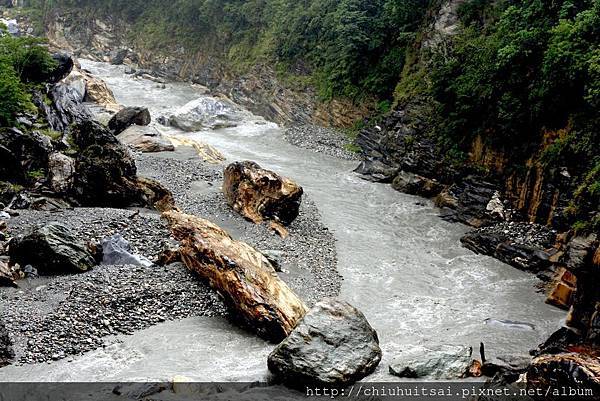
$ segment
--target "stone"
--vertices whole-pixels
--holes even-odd
[[[261,337],[274,342],[279,342],[289,334],[306,312],[306,306],[288,286],[278,276],[273,267],[261,253],[246,243],[234,240],[226,231],[207,220],[175,211],[170,211],[162,214],[170,226],[173,237],[181,243],[180,252],[183,263],[191,270],[207,281],[209,285],[221,294],[234,321],[243,327],[255,332]]]
[[[430,348],[420,347],[404,353],[390,365],[389,370],[390,374],[404,378],[425,378],[439,380],[451,380],[466,377],[472,361],[472,349],[468,347],[454,346],[445,345],[437,348]]]
[[[531,357],[519,355],[501,355],[484,362],[482,366],[482,372],[485,376],[492,377],[499,373],[504,374],[510,374],[514,376],[517,376],[525,372],[528,368],[531,361]]]
[[[556,272],[552,287],[546,299],[546,303],[565,309],[569,309],[573,302],[575,292],[577,283],[576,277],[570,272],[564,268],[559,268]]]
[[[104,239],[101,241],[102,251],[102,264],[109,265],[131,265],[148,267],[153,265],[152,262],[143,256],[132,253],[130,245],[120,234],[116,234],[112,236]]]
[[[332,299],[324,299],[316,304],[298,324],[291,334],[272,351],[268,358],[268,368],[276,377],[287,385],[294,387],[309,385],[345,386],[365,377],[374,371],[381,359],[382,355],[377,334],[360,311],[344,301]]]
[[[40,177],[32,176],[31,172],[36,172],[44,174],[48,161],[48,157],[53,148],[49,138],[36,132],[25,132],[13,127],[14,128],[0,128],[0,181],[6,181],[11,183],[24,184],[28,183]]]
[[[175,148],[173,144],[160,133],[156,128],[144,126],[132,125],[122,132],[117,137],[121,143],[125,144],[137,150],[145,153],[169,151],[174,151]]]
[[[74,66],[74,62],[72,58],[69,54],[63,53],[55,53],[51,55],[53,59],[57,64],[53,71],[49,75],[45,80],[50,82],[55,83],[60,81],[69,75],[72,70]]]
[[[181,258],[180,247],[178,242],[169,238],[169,239],[164,241],[162,245],[162,249],[158,257],[157,264],[161,266],[165,266],[174,263],[181,262]]]
[[[15,277],[12,271],[8,265],[2,261],[0,261],[0,287],[18,287],[16,283],[15,282]]]
[[[271,264],[275,269],[278,273],[282,271],[281,266],[281,260],[283,256],[283,251],[277,250],[262,250],[261,252]]]
[[[13,238],[9,245],[9,255],[13,263],[18,263],[22,266],[29,264],[36,266],[40,274],[47,275],[88,271],[95,265],[95,260],[82,242],[76,239],[75,235],[65,226],[57,222],[53,222],[46,225],[34,228],[28,233]]]
[[[148,109],[144,107],[125,107],[119,111],[109,120],[108,125],[109,129],[116,135],[118,135],[132,125],[146,126],[150,124],[151,120],[151,117]]]
[[[570,399],[584,399],[586,395],[591,399],[595,398],[590,396],[600,394],[600,361],[597,356],[592,355],[582,352],[580,353],[561,353],[554,355],[543,355],[534,359],[527,371],[527,388],[535,391],[538,389],[546,395],[545,400],[565,400],[560,395],[563,388],[570,392]]]
[[[6,366],[11,363],[15,356],[12,345],[12,342],[10,338],[7,330],[3,322],[0,319],[0,367]]]
[[[200,158],[204,161],[213,164],[219,164],[226,160],[225,156],[217,149],[209,144],[205,143],[193,138],[189,138],[182,135],[170,135],[168,138],[171,143],[176,147],[183,146],[188,146],[194,148],[197,152]]]
[[[175,207],[172,194],[157,181],[137,176],[137,170],[131,154],[127,148],[107,129],[95,121],[87,121],[73,127],[71,131],[74,144],[78,149],[75,162],[76,172],[71,196],[84,206],[115,207],[127,207],[131,206],[152,207],[158,210],[168,210]]]
[[[388,183],[392,182],[398,173],[398,168],[393,166],[388,165],[378,160],[365,160],[360,163],[358,167],[353,171],[359,174],[365,179],[369,181],[384,183]]]
[[[68,193],[71,189],[73,185],[75,172],[75,163],[74,159],[59,152],[52,152],[48,158],[48,166],[50,182],[50,186],[55,193]]]
[[[265,220],[273,220],[284,225],[288,225],[298,216],[303,190],[298,184],[269,170],[263,169],[256,163],[250,161],[234,162],[225,168],[223,190],[228,204],[237,212],[249,220],[258,224]]]
[[[198,131],[204,129],[213,129],[231,127],[237,126],[245,118],[250,115],[228,99],[211,97],[208,96],[199,98],[188,103],[176,111],[173,115],[169,117],[169,125],[180,129],[187,132]]]
[[[462,222],[477,228],[490,224],[497,220],[498,216],[493,216],[487,208],[489,204],[493,199],[495,194],[500,192],[497,185],[474,176],[468,176],[444,190],[436,199],[436,206],[444,209],[442,216],[445,220],[456,222]]]
[[[443,187],[437,180],[431,179],[408,172],[400,171],[394,179],[391,186],[396,190],[404,193],[426,197],[433,197],[439,194],[443,188]]]

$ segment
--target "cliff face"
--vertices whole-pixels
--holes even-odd
[[[232,71],[227,62],[222,56],[201,51],[191,51],[173,41],[172,45],[159,51],[148,48],[141,42],[132,39],[128,25],[121,20],[110,18],[98,19],[93,16],[66,10],[55,10],[46,17],[45,26],[47,36],[52,46],[73,52],[76,56],[120,64],[124,62],[137,69],[144,70],[152,74],[172,79],[187,80],[206,86],[216,93],[224,94],[237,103],[242,105],[254,113],[281,124],[300,123],[314,123],[325,126],[347,127],[372,112],[372,105],[368,102],[357,104],[347,99],[335,99],[329,102],[320,102],[312,86],[295,87],[282,83],[272,67],[264,64],[256,65],[246,72],[241,74]]]

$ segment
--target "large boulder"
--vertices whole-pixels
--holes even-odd
[[[310,385],[344,386],[361,379],[374,371],[382,357],[377,334],[360,311],[345,302],[333,299],[324,299],[316,304],[306,315],[287,338],[272,351],[268,358],[268,369],[287,385],[295,387]]]
[[[391,186],[396,190],[404,193],[426,197],[432,197],[437,195],[442,191],[443,187],[438,181],[404,171],[400,171],[394,179]]]
[[[168,120],[170,125],[179,129],[190,132],[197,131],[204,129],[213,129],[237,126],[249,114],[235,104],[226,98],[216,98],[207,96],[191,101],[176,111]]]
[[[260,223],[265,220],[269,220],[288,225],[298,216],[303,190],[298,184],[269,170],[263,169],[256,163],[248,161],[233,163],[226,167],[224,175],[223,191],[229,205],[236,211],[254,223]]]
[[[499,219],[498,216],[492,214],[492,210],[488,210],[488,205],[497,195],[499,188],[496,184],[486,181],[474,176],[468,176],[440,193],[436,199],[436,205],[444,209],[442,215],[444,219],[454,222],[461,222],[476,227],[481,227],[490,224]]]
[[[75,67],[71,73],[64,79],[64,83],[68,85],[77,95],[79,100],[82,102],[92,102],[111,110],[118,110],[118,105],[113,93],[106,83],[102,80],[94,76],[86,70],[76,67]]]
[[[545,355],[535,358],[532,362],[527,372],[527,388],[533,392],[541,391],[544,396],[539,399],[549,400],[582,399],[597,399],[597,395],[600,394],[600,361],[597,356],[589,355],[585,353],[562,353],[554,355]],[[566,388],[566,395],[562,395]]]
[[[97,122],[87,121],[74,127],[71,131],[74,144],[78,149],[75,162],[76,170],[72,196],[84,206],[118,207],[141,206],[153,207],[159,210],[169,210],[175,207],[173,198],[171,193],[159,183],[153,180],[138,177],[135,163],[128,149],[107,129]]]
[[[116,113],[109,121],[108,126],[113,132],[116,135],[120,134],[132,125],[144,126],[149,125],[151,121],[151,117],[148,109],[144,107],[125,107]]]
[[[275,343],[283,340],[293,329],[306,312],[306,306],[278,276],[273,267],[261,253],[246,243],[234,240],[227,232],[209,221],[193,216],[174,211],[162,213],[170,225],[174,238],[182,243],[179,252],[186,267],[208,282],[210,286],[220,292],[235,321],[242,326],[256,332],[260,336]]]
[[[11,363],[15,356],[10,338],[3,322],[0,320],[0,367],[6,366]]]
[[[172,151],[175,149],[173,143],[164,137],[156,128],[136,125],[132,125],[117,136],[121,142],[135,149],[145,153],[155,152]]]
[[[33,228],[30,232],[13,238],[9,245],[9,255],[12,263],[18,263],[22,266],[30,264],[36,268],[40,274],[49,275],[60,273],[79,272],[87,271],[95,265],[95,260],[84,244],[76,238],[74,234],[65,226],[56,222]]]
[[[91,119],[91,115],[88,109],[82,104],[82,100],[80,94],[77,89],[64,82],[59,82],[50,89],[48,96],[52,102],[48,104],[43,96],[37,93],[32,99],[34,103],[42,112],[45,116],[51,129],[58,132],[64,132],[73,124],[79,123]]]
[[[404,378],[425,378],[440,380],[447,380],[458,379],[466,376],[472,361],[472,349],[467,347],[453,346],[442,346],[438,348],[432,349],[421,347],[405,352],[392,363],[389,368],[389,372],[393,375]]]
[[[30,180],[33,176],[33,172],[39,173],[46,169],[48,162],[49,155],[52,150],[52,145],[49,138],[36,132],[24,132],[15,128],[2,128],[0,131],[0,181],[7,181],[15,183],[23,183]]]

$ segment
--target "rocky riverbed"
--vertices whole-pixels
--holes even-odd
[[[304,125],[293,125],[285,129],[284,134],[284,138],[290,143],[296,146],[316,152],[326,154],[338,158],[346,160],[361,160],[360,154],[353,150],[352,140],[345,133],[338,129],[322,127],[315,125],[306,124]]]
[[[119,334],[129,334],[160,322],[195,316],[222,316],[227,312],[219,296],[178,262],[168,266],[117,266],[101,265],[84,274],[27,279],[19,282],[20,288],[0,288],[0,298],[4,306],[0,314],[14,343],[17,363],[37,363],[65,358],[107,345]],[[297,219],[289,226],[290,236],[284,241],[263,225],[255,225],[245,220],[228,207],[221,191],[223,166],[202,162],[190,148],[181,148],[176,152],[134,155],[140,174],[157,179],[172,191],[177,203],[183,211],[206,218],[226,228],[235,237],[279,258],[282,278],[310,305],[320,298],[338,295],[341,278],[336,269],[335,238],[321,222],[318,210],[310,199],[305,199]],[[70,228],[77,238],[85,242],[97,242],[114,234],[121,234],[131,245],[133,252],[155,261],[169,239],[169,231],[157,212],[141,209],[76,208],[52,212],[24,210],[8,221],[8,235],[15,235],[39,224],[58,221]]]

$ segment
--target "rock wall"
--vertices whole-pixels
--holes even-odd
[[[292,88],[282,83],[269,65],[259,64],[242,74],[232,71],[225,57],[201,51],[190,51],[179,45],[174,44],[157,52],[138,42],[132,41],[128,25],[120,20],[108,17],[99,19],[89,12],[83,10],[76,12],[63,10],[51,12],[45,23],[47,36],[52,46],[73,52],[76,56],[101,61],[107,61],[119,64],[125,63],[137,69],[146,70],[152,74],[171,79],[188,80],[208,87],[215,93],[221,93],[255,113],[280,124],[297,123],[314,123],[325,126],[347,127],[371,113],[376,102],[366,102],[359,105],[347,100],[339,99],[324,103],[319,101],[314,88],[307,86],[299,88]]]

